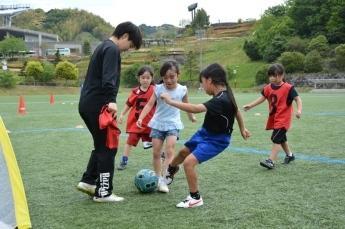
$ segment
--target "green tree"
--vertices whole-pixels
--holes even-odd
[[[9,71],[6,71],[0,70],[0,87],[7,88],[14,88],[16,85],[16,78],[17,76],[13,73]]]
[[[77,66],[65,60],[58,63],[56,66],[55,74],[57,78],[66,79],[66,81],[69,80],[76,80],[79,72]]]
[[[266,48],[263,52],[263,59],[268,62],[272,62],[276,60],[286,49],[286,44],[287,42],[286,37],[278,35],[276,35],[273,39],[270,45],[266,47]]]
[[[204,28],[209,26],[210,25],[209,18],[209,14],[208,16],[205,10],[201,8],[202,9],[198,9],[193,20],[191,24],[194,31],[200,29],[204,29]]]
[[[137,73],[139,68],[140,68],[140,64],[133,64],[124,70],[122,75],[123,83],[124,83],[126,87],[133,87],[137,85],[138,85]]]
[[[27,51],[27,49],[24,40],[20,38],[10,37],[6,37],[4,40],[0,41],[0,54],[11,57],[15,54],[16,54],[20,51]]]
[[[320,54],[317,50],[313,50],[306,55],[304,63],[304,71],[308,73],[314,72],[318,72],[322,71],[322,58]]]
[[[259,46],[257,42],[252,40],[245,40],[244,44],[243,49],[248,57],[252,60],[254,61],[262,59],[262,55],[261,55]]]
[[[261,67],[260,67],[256,74],[255,79],[255,81],[256,85],[260,85],[268,83],[268,77],[267,73],[269,65],[265,65]]]
[[[83,43],[82,47],[83,53],[84,55],[89,56],[91,53],[91,46],[89,41],[87,40],[86,39]]]
[[[307,49],[308,51],[317,50],[322,56],[326,56],[329,49],[328,41],[326,37],[323,35],[319,35],[311,40],[308,45]]]
[[[339,1],[332,4],[331,16],[326,26],[327,32],[327,37],[331,44],[332,43],[345,43],[345,1],[343,1],[342,6],[338,4],[342,2],[340,1]]]
[[[198,64],[197,61],[197,54],[193,51],[189,51],[186,56],[186,59],[184,65],[184,70],[185,74],[188,78],[190,82],[195,81],[197,80],[195,76],[198,76],[199,70]]]
[[[17,27],[33,30],[43,31],[43,24],[46,19],[46,15],[44,11],[41,9],[30,9],[30,10],[23,12],[13,18],[13,25]]]
[[[345,70],[345,44],[342,44],[335,48],[336,61],[336,65],[338,69],[343,70]]]
[[[307,39],[303,39],[298,36],[294,36],[294,37],[289,38],[287,42],[286,49],[288,51],[294,51],[304,53],[306,53],[307,48],[308,44],[308,40]]]
[[[31,81],[32,79],[36,81],[40,81],[42,79],[42,75],[44,70],[42,64],[38,61],[29,61],[26,66],[25,69],[26,79],[27,81]]]
[[[44,82],[48,82],[53,80],[55,76],[55,68],[54,64],[51,63],[47,61],[42,62],[43,70],[42,76],[40,81]]]
[[[303,71],[305,58],[304,54],[297,52],[285,52],[279,57],[278,62],[280,62],[285,67],[285,71],[288,73]]]

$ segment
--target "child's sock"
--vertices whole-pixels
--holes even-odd
[[[290,151],[288,154],[287,152],[287,156],[291,157],[293,155]]]
[[[200,199],[200,195],[199,191],[195,191],[197,192],[190,192],[190,196],[194,199],[199,200]]]
[[[122,163],[127,165],[128,159],[128,157],[126,156],[122,156]]]

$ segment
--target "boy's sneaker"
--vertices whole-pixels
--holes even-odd
[[[179,166],[174,167],[169,165],[169,166],[164,177],[165,177],[166,183],[168,185],[169,185],[173,182],[174,176],[179,170]]]
[[[290,156],[286,155],[286,158],[285,156],[283,164],[289,164],[290,162],[295,160],[295,156],[293,154]]]
[[[161,192],[165,193],[169,193],[169,189],[166,183],[163,178],[159,178],[158,185],[158,191]]]
[[[191,208],[198,207],[203,205],[203,200],[201,196],[200,195],[200,199],[196,200],[198,199],[193,199],[189,194],[186,199],[176,205],[177,208]]]
[[[114,194],[109,195],[111,196],[103,197],[98,197],[94,196],[93,199],[94,202],[102,203],[113,202],[120,202],[124,200],[124,198],[122,197],[120,197]]]
[[[76,189],[91,196],[93,196],[95,193],[96,185],[91,185],[84,182],[79,182],[76,188],[78,188]]]
[[[123,161],[121,161],[121,162],[117,168],[118,170],[122,170],[126,169],[127,163],[126,163]]]
[[[146,149],[152,148],[153,144],[152,146],[152,142],[150,142],[144,141],[146,142],[142,142],[143,148]]]
[[[260,162],[260,165],[268,169],[273,169],[275,165],[274,164],[272,160],[271,159],[267,159],[265,160]]]

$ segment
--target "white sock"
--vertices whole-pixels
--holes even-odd
[[[287,155],[291,157],[293,155],[290,151]]]

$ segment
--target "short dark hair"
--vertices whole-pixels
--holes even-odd
[[[178,64],[175,60],[166,60],[168,61],[164,62],[160,69],[160,76],[163,77],[164,77],[167,71],[172,69],[174,68],[176,69],[176,73],[179,74],[180,74],[180,72]]]
[[[284,75],[285,71],[284,67],[283,65],[278,63],[273,63],[275,64],[270,65],[267,72],[267,75],[270,76]]]
[[[131,22],[127,21],[127,22],[120,23],[115,29],[112,35],[116,37],[116,38],[120,38],[122,36],[127,33],[129,36],[128,40],[132,41],[136,49],[138,49],[141,47],[142,43],[142,35],[140,30],[138,26],[137,26]]]

